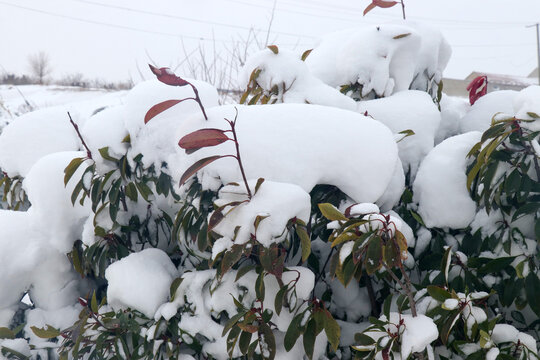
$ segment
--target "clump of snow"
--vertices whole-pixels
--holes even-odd
[[[407,359],[411,353],[424,351],[431,343],[437,339],[439,335],[437,327],[431,318],[421,314],[415,317],[410,315],[402,314],[400,316],[404,319],[405,329],[401,336],[401,355],[402,359]],[[391,321],[394,317],[396,321],[400,314],[392,313],[391,312],[390,317]]]
[[[534,122],[528,123],[523,121],[522,126],[532,131],[540,131],[540,120],[531,115],[534,114],[540,117],[540,86],[530,86],[520,91],[514,99],[514,112],[518,119],[535,120]],[[535,147],[537,154],[540,153],[537,140],[533,142],[533,146],[536,145]]]
[[[134,158],[137,154],[143,154],[143,162],[146,168],[153,164],[159,169],[167,156],[174,152],[179,139],[175,137],[175,129],[187,117],[194,113],[201,114],[200,106],[193,100],[187,100],[182,102],[154,117],[146,125],[144,121],[145,115],[154,105],[167,100],[177,100],[194,97],[193,89],[189,86],[178,87],[165,85],[157,80],[152,80],[137,84],[126,96],[123,119],[131,140],[131,147],[130,152]],[[211,85],[202,81],[188,79],[197,89],[203,105],[208,108],[218,105],[218,97],[217,90]]]
[[[75,130],[71,124],[66,111],[64,107],[54,107],[32,112],[16,118],[3,129],[0,138],[0,167],[11,177],[19,175],[25,177],[33,165],[42,157],[48,154],[65,151],[78,151],[81,145]]]
[[[393,93],[411,88],[426,91],[432,82],[438,83],[442,77],[442,73],[449,59],[451,52],[450,47],[439,31],[414,23],[404,23],[399,25],[388,24],[351,29],[330,34],[324,37],[307,59],[306,62],[314,74],[329,85],[335,87],[351,84],[358,84],[362,86],[361,98],[365,97],[372,91],[378,96],[388,96]]]
[[[8,359],[7,357],[5,358],[1,355],[2,353],[1,351],[5,349],[13,350],[21,354],[30,358],[31,354],[30,347],[28,343],[25,339],[18,338],[16,339],[0,339],[0,359]]]
[[[396,170],[397,146],[389,129],[377,121],[350,111],[315,105],[291,104],[278,104],[270,106],[225,106],[208,109],[209,120],[205,121],[201,116],[194,116],[180,125],[176,139],[201,128],[219,128],[227,130],[228,125],[224,118],[234,120],[237,108],[238,114],[236,125],[241,155],[247,178],[252,179],[262,178],[272,181],[296,184],[308,192],[317,184],[329,184],[337,186],[356,202],[375,202],[382,197]],[[204,187],[217,189],[222,183],[239,182],[241,175],[237,161],[231,158],[222,158],[199,170],[199,178]],[[176,182],[188,166],[203,158],[218,154],[228,155],[235,154],[234,142],[228,141],[220,145],[201,149],[188,156],[181,148],[169,160]]]
[[[89,118],[81,129],[82,136],[92,153],[93,157],[97,164],[97,169],[104,173],[108,170],[112,170],[113,166],[104,161],[99,153],[99,149],[107,147],[110,156],[118,158],[125,154],[128,148],[128,144],[123,141],[128,134],[124,124],[125,106],[120,105],[105,109],[99,112],[95,115]]]
[[[470,150],[480,139],[482,133],[476,132],[470,132],[447,139],[435,147],[426,157],[420,166],[417,176],[413,185],[414,201],[418,203],[418,212],[428,228],[437,227],[466,228],[473,220],[476,213],[476,205],[470,196],[466,184],[466,176],[467,154]]]
[[[257,84],[268,93],[276,86],[279,92],[275,98],[281,102],[288,103],[305,103],[332,106],[350,110],[354,110],[356,106],[355,101],[344,95],[334,88],[326,84],[316,77],[311,74],[305,62],[300,59],[298,55],[290,51],[280,49],[277,55],[269,49],[264,49],[248,58],[240,76],[240,86],[245,89],[249,82],[252,72],[257,69],[261,71],[259,75],[256,79]]]
[[[494,328],[491,337],[492,341],[497,344],[508,342],[518,343],[518,341],[525,346],[531,351],[535,354],[538,354],[537,346],[536,341],[533,337],[528,334],[518,331],[514,326],[506,324],[497,324]]]
[[[74,324],[78,320],[81,309],[81,305],[77,304],[72,306],[68,306],[52,310],[45,310],[38,308],[32,309],[26,312],[26,324],[24,330],[25,336],[29,338],[29,343],[39,348],[47,348],[53,346],[47,339],[43,339],[39,337],[32,331],[31,327],[44,328],[48,325],[58,329],[66,329]]]
[[[139,311],[149,318],[153,318],[155,313],[159,306],[167,301],[171,284],[178,272],[174,265],[167,254],[161,250],[153,248],[148,248],[137,253],[133,253],[126,257],[110,265],[105,272],[105,277],[108,281],[107,298],[110,305],[116,310],[131,308]]]
[[[420,163],[427,154],[434,146],[435,135],[439,127],[441,116],[436,106],[431,98],[426,92],[418,91],[401,91],[388,97],[374,100],[362,101],[358,103],[358,112],[362,113],[366,113],[387,126],[396,134],[405,130],[412,130],[415,134],[402,139],[398,144],[399,154],[405,173],[410,172],[413,180]],[[400,140],[404,135],[398,135]]]
[[[361,288],[357,282],[351,281],[345,288],[338,279],[335,279],[329,283],[332,291],[332,297],[330,306],[330,310],[340,318],[346,317],[347,321],[354,322],[358,321],[362,317],[366,317],[370,315],[371,311],[371,305],[366,287]],[[354,246],[354,242],[350,242],[344,245],[350,244]]]
[[[82,206],[77,202],[72,206],[71,196],[75,186],[88,164],[82,164],[73,175],[73,179],[64,187],[64,170],[73,158],[84,157],[86,153],[73,151],[54,153],[39,159],[29,172],[23,183],[24,188],[32,205],[28,211],[31,215],[36,226],[47,235],[50,243],[60,251],[65,253],[71,251],[74,242],[81,231],[83,223],[91,213],[89,202]]]
[[[349,84],[362,84],[362,97],[366,96],[373,90],[377,96],[388,96],[395,92],[408,89],[412,81],[416,67],[415,60],[421,45],[421,37],[409,27],[396,25],[380,25],[346,30],[330,34],[324,37],[314,49],[306,61],[313,74],[332,87],[337,87]],[[394,37],[406,34],[410,35],[396,39]]]
[[[354,205],[350,207],[349,212],[350,216],[364,215],[366,214],[375,213],[379,213],[380,211],[379,207],[375,204],[371,203],[362,203],[358,204],[354,204]]]
[[[460,120],[460,132],[464,133],[472,131],[478,131],[482,132],[488,129],[491,125],[492,119],[496,113],[514,114],[514,100],[518,93],[517,91],[509,90],[502,90],[488,93],[480,98],[471,106],[469,111]]]
[[[470,108],[469,102],[464,98],[449,96],[444,93],[440,102],[441,116],[441,121],[435,137],[435,144],[438,144],[447,138],[460,134],[460,119],[463,118]]]
[[[224,312],[231,318],[238,312],[233,297],[239,301],[248,308],[252,307],[256,299],[254,285],[258,276],[254,271],[250,271],[236,281],[237,270],[229,270],[220,280],[216,279],[216,270],[211,270],[187,272],[182,275],[183,280],[176,291],[173,301],[162,305],[155,314],[156,320],[162,317],[168,319],[176,313],[176,309],[187,306],[190,310],[183,313],[178,327],[192,336],[201,335],[209,340],[203,344],[203,352],[219,360],[228,360],[226,338],[222,334],[224,325],[214,320]],[[283,282],[287,284],[298,279],[296,285],[296,298],[289,298],[292,309],[283,308],[279,316],[275,313],[274,300],[280,288],[274,276],[266,276],[264,280],[265,288],[264,307],[274,312],[271,319],[278,329],[274,332],[277,342],[281,340],[295,314],[294,309],[300,312],[305,310],[305,304],[301,305],[303,301],[309,299],[314,286],[315,276],[309,269],[302,267],[289,267],[283,274]],[[318,342],[315,359],[323,354],[325,346]],[[237,344],[233,352],[233,358],[241,355]],[[284,355],[283,359],[293,359],[292,355],[300,353],[294,349],[291,355]],[[325,344],[326,339],[324,336],[320,336]]]
[[[212,259],[224,250],[229,249],[232,244],[244,244],[248,242],[252,233],[263,246],[268,247],[273,243],[277,243],[283,241],[286,235],[285,228],[290,219],[297,218],[307,223],[309,219],[311,204],[309,194],[297,185],[264,181],[249,202],[244,185],[228,185],[223,187],[214,203],[219,208],[223,207],[222,212],[227,216],[212,230],[223,237],[216,241],[212,249]],[[257,182],[252,180],[247,182],[252,192],[254,192]],[[247,201],[233,208],[225,205],[243,201]],[[258,216],[262,219],[255,230],[254,224]],[[227,246],[220,246],[220,242],[225,242]]]
[[[40,260],[43,248],[38,241],[40,234],[29,225],[30,217],[26,212],[17,212],[4,210],[0,210],[0,265],[0,290],[0,327],[5,327],[9,325],[12,317],[23,294],[30,286],[32,282],[32,272],[35,266]]]

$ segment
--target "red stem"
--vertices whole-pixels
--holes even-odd
[[[84,140],[79,130],[78,126],[73,120],[69,112],[67,112],[68,115],[71,123],[72,125],[75,129],[78,136],[87,152],[87,156],[89,159],[93,159],[92,154],[90,150]]]

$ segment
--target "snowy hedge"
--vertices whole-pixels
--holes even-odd
[[[0,136],[3,200],[0,215],[0,355],[5,358],[168,359],[536,359],[540,327],[540,163],[540,87],[489,94],[471,106],[463,99],[451,98],[442,93],[441,80],[451,49],[439,32],[414,23],[356,29],[327,36],[310,52],[298,54],[272,46],[253,55],[246,63],[241,80],[246,90],[239,104],[218,105],[217,90],[210,84],[178,77],[168,69],[150,67],[158,79],[139,84],[126,95],[124,103],[93,112],[81,111],[71,116],[62,107],[39,110],[8,121]]]

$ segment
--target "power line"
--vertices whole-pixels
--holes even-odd
[[[225,43],[235,43],[238,41],[231,40],[202,37],[180,34],[149,30],[128,26],[103,22],[104,21],[91,20],[77,17],[60,14],[44,10],[27,7],[6,2],[0,0],[0,4],[33,12],[80,22],[103,26],[144,33],[171,37],[192,39],[202,41]],[[282,45],[300,45],[303,43],[292,44],[282,43]]]
[[[204,20],[190,18],[188,17],[168,14],[149,11],[137,9],[121,6],[101,3],[88,0],[74,0],[74,1],[82,3],[114,9],[155,16],[187,21],[198,23],[202,23],[233,28],[248,30],[265,31],[264,29],[223,23]],[[316,38],[309,35],[304,35],[293,33],[277,31],[273,31],[273,33],[285,35],[290,36],[299,37]]]

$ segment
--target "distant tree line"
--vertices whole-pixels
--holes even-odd
[[[67,74],[57,80],[50,77],[53,69],[50,58],[44,50],[28,56],[28,66],[29,74],[24,74],[20,75],[6,72],[0,75],[0,84],[15,85],[31,85],[29,84],[70,86],[84,88],[97,88],[111,90],[121,90],[133,88],[132,80],[114,82],[101,79],[86,79],[82,73],[75,73]]]

